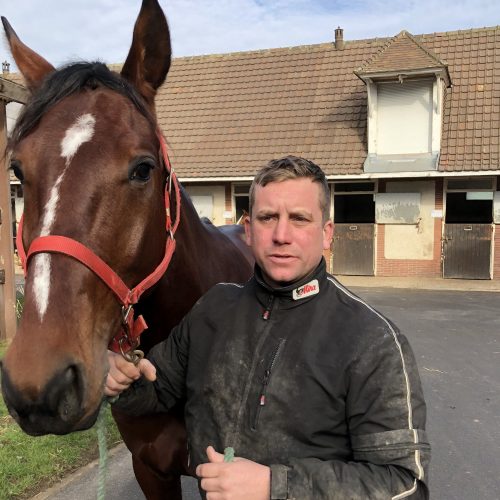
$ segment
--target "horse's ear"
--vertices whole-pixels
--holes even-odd
[[[24,78],[28,89],[32,91],[39,87],[46,75],[55,71],[54,67],[42,57],[24,44],[21,41],[12,27],[5,17],[2,16],[1,18],[10,48],[11,52],[16,64]]]
[[[135,86],[153,108],[154,100],[157,90],[165,80],[171,61],[171,46],[169,28],[164,14],[157,0],[143,0],[139,15],[135,24],[132,44],[128,55],[121,72],[122,76]]]

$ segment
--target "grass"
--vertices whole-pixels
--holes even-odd
[[[13,419],[9,416],[2,398],[0,396],[0,500],[7,500],[28,498],[59,480],[63,476],[94,459],[98,456],[97,434],[95,426],[87,431],[77,432],[64,436],[53,436],[31,437],[23,433]],[[106,414],[106,431],[108,447],[111,447],[122,441],[108,407]],[[0,343],[0,358],[2,357],[7,345]],[[97,477],[96,479],[96,495],[97,493]]]

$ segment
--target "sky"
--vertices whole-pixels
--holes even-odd
[[[335,27],[343,27],[345,40],[395,36],[404,28],[413,34],[429,33],[482,27],[500,24],[500,0],[249,0],[159,0],[169,20],[174,57],[252,50],[329,42],[333,41]],[[130,47],[133,25],[140,8],[140,0],[0,0],[0,14],[7,18],[23,42],[56,66],[78,60],[101,60],[107,63],[123,63]],[[2,32],[0,46],[0,60],[11,62],[11,72],[16,69]]]

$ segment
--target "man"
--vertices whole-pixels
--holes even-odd
[[[168,410],[179,398],[187,398],[185,410],[190,456],[207,499],[253,500],[284,499],[373,499],[428,498],[425,473],[431,452],[425,436],[425,406],[415,361],[407,341],[387,319],[326,274],[322,252],[330,247],[334,227],[329,219],[329,189],[323,172],[314,163],[294,156],[272,161],[256,175],[250,191],[250,216],[245,223],[246,238],[256,258],[255,276],[245,285],[218,284],[203,296],[165,342],[155,347],[137,367],[110,352],[110,368],[105,391],[111,397],[124,391],[117,403],[125,411],[143,413]],[[238,457],[231,463],[223,462],[223,448],[233,447]]]

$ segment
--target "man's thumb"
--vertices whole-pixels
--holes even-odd
[[[156,369],[154,365],[148,360],[146,359],[142,359],[139,363],[138,368],[141,373],[147,380],[151,381],[151,382],[156,380]]]
[[[219,463],[224,462],[224,455],[222,454],[217,452],[212,446],[208,446],[207,449],[207,456],[210,463]]]

